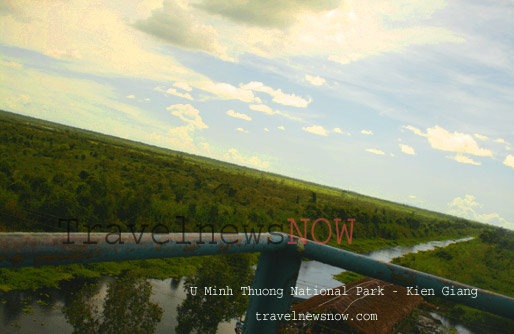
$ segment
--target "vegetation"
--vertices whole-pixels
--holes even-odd
[[[160,306],[150,301],[152,291],[150,283],[146,280],[136,278],[127,276],[121,279],[115,280],[108,285],[107,293],[101,312],[94,301],[94,297],[97,292],[94,285],[86,285],[78,292],[74,294],[72,302],[64,307],[63,311],[67,320],[74,328],[73,334],[104,334],[127,333],[134,333],[147,334],[154,333],[156,326],[160,321],[163,311]]]
[[[99,278],[103,276],[119,276],[123,274],[134,276],[161,279],[172,277],[176,278],[191,275],[195,273],[201,262],[200,258],[171,258],[169,259],[157,259],[142,261],[132,261],[97,263],[84,265],[80,264],[57,266],[49,266],[36,268],[29,267],[12,270],[0,269],[0,291],[6,292],[12,290],[33,290],[44,287],[51,287],[58,288],[61,280],[70,280],[74,278],[85,278],[92,279]]]
[[[108,231],[111,224],[118,226],[126,232],[131,224],[137,231],[144,225],[164,224],[172,231],[181,231],[181,226],[174,221],[176,216],[186,216],[185,231],[198,231],[198,225],[210,224],[218,231],[227,224],[233,224],[238,231],[256,229],[266,233],[269,226],[276,223],[272,230],[290,232],[287,218],[341,218],[344,222],[348,218],[355,218],[352,244],[348,245],[345,240],[340,246],[333,237],[329,244],[359,252],[364,252],[389,246],[478,234],[483,225],[458,218],[377,199],[353,193],[196,156],[173,151],[4,112],[0,112],[0,231],[65,231],[58,224],[58,218],[77,218],[80,224],[72,231],[87,231],[87,225],[101,224],[101,230]],[[57,280],[121,272],[135,266],[128,263],[83,265],[0,271],[0,288],[4,290],[13,289],[36,288],[43,285],[55,285]],[[182,259],[136,262],[139,270],[145,269],[149,277],[158,277],[191,274],[198,266],[194,259]],[[316,233],[317,240],[325,240],[329,232],[326,225],[319,223]]]
[[[514,232],[503,230],[490,231],[485,229],[476,239],[466,242],[458,243],[431,251],[421,252],[394,259],[393,262],[400,265],[447,278],[498,293],[514,297]],[[426,299],[440,306],[439,312],[448,317],[459,319],[480,333],[501,332],[501,328],[510,328],[514,327],[514,321],[492,315],[487,313],[432,297]]]
[[[349,271],[345,271],[333,276],[333,278],[343,283],[347,284],[358,280],[365,277],[365,276]]]
[[[456,243],[443,248],[439,248],[429,251],[408,254],[402,257],[394,259],[393,263],[430,273],[439,276],[443,276],[449,279],[476,286],[484,289],[514,297],[514,233],[506,230],[499,230],[493,233],[486,231],[482,232],[478,238],[465,242]],[[492,234],[493,238],[489,239]]]
[[[111,231],[115,225],[128,232],[130,225],[136,231],[147,225],[164,224],[170,231],[181,232],[182,226],[174,221],[176,216],[186,216],[185,231],[197,231],[208,224],[216,231],[229,224],[240,232],[253,230],[267,232],[271,225],[274,231],[290,232],[288,218],[294,218],[299,224],[301,218],[355,219],[351,246],[344,241],[339,245],[333,237],[328,244],[358,252],[364,252],[397,245],[410,245],[430,240],[440,240],[480,234],[480,238],[464,246],[454,245],[447,251],[438,251],[415,263],[422,270],[512,295],[512,249],[493,227],[450,216],[239,166],[210,159],[173,151],[0,111],[0,232],[25,231],[64,232],[66,227],[58,225],[59,219],[76,218],[80,224],[71,227],[73,231],[87,231],[87,226],[100,225],[95,231]],[[186,287],[212,285],[224,286],[233,284],[233,291],[239,291],[239,286],[250,283],[256,255],[230,257],[184,258],[28,268],[14,270],[0,269],[0,291],[59,287],[59,281],[77,278],[95,279],[105,275],[120,277],[110,286],[102,315],[91,303],[94,292],[86,286],[63,311],[77,334],[92,328],[97,332],[114,331],[128,324],[124,305],[132,305],[131,313],[141,315],[138,320],[153,331],[163,312],[149,301],[151,290],[146,278],[161,278],[187,276]],[[214,332],[219,322],[242,314],[246,300],[240,296],[215,297],[189,296],[179,308],[179,325],[176,332]],[[326,224],[319,224],[316,233],[317,240],[324,240],[330,235]],[[342,279],[350,281],[359,277],[347,272]],[[406,257],[401,264],[414,265],[412,258]],[[453,305],[449,312],[461,312]],[[485,273],[492,268],[490,276]]]
[[[188,277],[185,284],[186,292],[193,288],[198,289],[195,295],[188,293],[186,300],[178,308],[178,325],[175,330],[177,334],[201,333],[214,334],[217,332],[218,324],[223,321],[228,321],[237,317],[241,317],[245,312],[248,301],[248,296],[241,294],[241,286],[251,286],[252,283],[253,271],[250,266],[251,258],[246,254],[237,254],[233,255],[221,256],[214,257],[210,260],[205,262],[206,265],[202,266],[195,275]],[[220,288],[225,289],[230,288],[233,295],[217,295],[205,294],[205,288]]]

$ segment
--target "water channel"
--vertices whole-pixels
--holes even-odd
[[[63,307],[70,304],[71,292],[81,289],[85,281],[79,280],[73,280],[63,283],[60,289],[52,289],[32,291],[19,291],[7,293],[2,295],[0,306],[0,333],[52,334],[57,333],[73,333],[73,328],[68,322],[63,311]],[[178,280],[170,278],[163,280],[148,279],[153,291],[149,301],[162,307],[163,313],[154,330],[156,334],[174,333],[177,325],[177,308],[187,296],[183,288],[184,278]],[[333,288],[342,284],[332,277],[344,270],[315,261],[303,261],[297,283],[297,287],[326,288]],[[444,247],[453,243],[472,239],[466,238],[457,240],[433,241],[413,246],[400,246],[374,251],[366,254],[372,258],[387,262],[396,257],[422,250],[429,250],[439,247]],[[114,279],[109,277],[103,277],[95,285],[93,301],[100,309],[106,296],[109,284]],[[235,321],[219,324],[218,334],[234,334]],[[462,334],[472,334],[473,332],[461,324],[453,322],[443,317],[438,316],[443,323],[451,324]],[[45,302],[41,303],[40,299],[43,295]]]

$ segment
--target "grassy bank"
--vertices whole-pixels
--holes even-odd
[[[421,252],[394,259],[393,263],[447,278],[512,297],[514,297],[514,233],[507,231],[498,231],[494,233],[485,230],[479,237],[471,241],[454,244],[431,251]],[[433,297],[427,297],[428,301],[439,306],[438,312],[452,319],[458,319],[464,324],[468,325],[479,333],[500,332],[499,329],[514,328],[514,321],[471,308],[446,301]]]
[[[513,297],[514,293],[514,233],[506,230],[497,230],[493,232],[485,230],[475,238],[469,241],[456,243],[442,248],[438,248],[434,250],[408,254],[402,257],[393,259],[393,263],[488,290]],[[494,332],[503,333],[505,328],[513,328],[514,321],[471,308],[430,296],[423,298],[432,304],[437,305],[437,310],[429,308],[424,311],[436,312],[450,319],[457,320],[461,323],[471,328],[477,333],[490,333]],[[363,277],[359,274],[347,271],[333,277],[346,284],[353,282]],[[417,322],[417,314],[410,315],[409,321],[413,323]]]
[[[459,234],[455,233],[451,234],[442,234],[435,236],[423,236],[415,238],[405,238],[393,240],[380,238],[362,239],[353,240],[351,246],[346,243],[342,243],[338,245],[332,242],[328,245],[359,253],[364,253],[397,246],[411,246],[432,241],[453,240],[469,237],[477,236],[479,233],[473,232],[470,234]]]
[[[176,258],[135,261],[111,262],[88,264],[77,264],[57,266],[32,267],[15,269],[0,269],[0,291],[21,290],[33,290],[50,287],[58,287],[60,281],[78,278],[98,278],[102,276],[116,276],[130,272],[131,274],[149,278],[162,279],[187,276],[194,274],[201,264],[201,259],[197,257],[190,258]],[[464,237],[459,235],[442,235],[437,238],[426,238],[394,240],[373,239],[352,243],[352,251],[363,253],[394,246],[409,246],[435,240],[449,240]],[[343,282],[350,282],[361,276],[350,272],[346,272],[335,277]],[[258,254],[254,254],[252,262],[257,263]],[[349,248],[342,243],[340,248]]]
[[[514,249],[494,244],[489,244],[484,242],[479,238],[470,241],[453,244],[443,248],[439,248],[435,250],[415,253],[399,258],[393,260],[394,263],[411,268],[464,283],[476,286],[484,289],[514,297]]]
[[[158,259],[139,261],[110,262],[91,264],[77,264],[57,266],[47,266],[36,268],[31,267],[15,269],[0,269],[0,291],[6,292],[12,290],[33,290],[51,287],[58,288],[61,281],[77,278],[98,278],[104,276],[117,276],[130,273],[132,276],[136,276],[159,279],[165,279],[171,277],[176,277],[188,276],[194,274],[201,263],[200,258],[172,258],[168,259]]]

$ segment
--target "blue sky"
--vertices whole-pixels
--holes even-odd
[[[6,1],[0,7],[0,107],[5,110],[269,171],[514,229],[514,92],[514,1],[424,1],[418,0],[358,1],[255,1],[235,2],[227,0],[135,1]]]

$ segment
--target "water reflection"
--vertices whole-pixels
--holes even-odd
[[[409,253],[416,253],[419,251],[423,251],[432,250],[438,247],[445,247],[449,245],[454,243],[468,241],[474,239],[471,237],[467,237],[469,238],[465,238],[454,240],[432,241],[425,243],[412,246],[398,246],[379,250],[368,253],[366,255],[374,259],[386,262],[392,261],[392,259],[405,255]]]
[[[334,288],[339,286],[342,284],[333,278],[333,276],[345,271],[339,268],[316,261],[303,261],[301,267],[297,283],[297,286],[303,288],[307,287],[314,288]],[[474,238],[469,237],[455,240],[433,241],[412,246],[398,246],[370,252],[365,255],[380,261],[389,262],[394,258],[402,256],[411,253],[415,253],[419,251],[433,250],[437,247],[444,247],[457,242],[469,241]]]
[[[334,288],[343,284],[332,277],[346,270],[316,261],[303,261],[300,271],[297,286],[303,288],[307,287],[316,288]],[[411,253],[415,253],[421,251],[433,250],[437,247],[445,247],[454,243],[468,241],[474,238],[471,237],[454,240],[432,241],[412,246],[398,246],[370,252],[365,255],[377,260],[388,262],[395,258]],[[457,320],[452,321],[444,316],[438,315],[438,319],[442,321],[445,325],[449,324],[456,329],[457,333],[462,334],[473,334],[473,331],[465,327],[462,323]],[[297,297],[306,298],[303,296],[295,296]]]
[[[127,279],[116,282],[114,278],[104,277],[97,280],[73,280],[63,282],[59,289],[46,289],[34,291],[16,291],[0,294],[0,333],[52,334],[57,333],[100,333],[101,328],[114,333],[148,333],[163,334],[176,333],[175,329],[179,323],[179,315],[177,309],[187,298],[184,287],[187,279],[145,280]],[[333,280],[332,276],[341,273],[341,269],[313,261],[303,262],[297,285],[302,286],[335,287],[341,284],[337,281]],[[410,247],[396,247],[367,254],[382,261],[411,252],[445,246],[456,241],[447,241],[443,242],[432,242]],[[220,269],[215,273],[205,273],[204,278],[217,277],[223,274],[232,275],[240,264],[214,266],[214,261],[209,264]],[[217,334],[233,334],[235,325],[234,320],[227,320],[218,326]],[[208,308],[209,303],[205,303],[198,313],[213,311]],[[131,329],[146,321],[146,325],[141,325],[142,331],[138,332]],[[104,326],[100,327],[104,322],[106,317],[113,317]],[[241,282],[237,282],[237,286],[245,285]],[[217,285],[222,288],[222,283],[213,283]]]
[[[233,254],[235,255],[217,256],[213,257],[206,261],[198,271],[196,275],[187,278],[185,284],[186,291],[191,291],[183,302],[178,308],[178,325],[175,330],[177,334],[199,333],[212,334],[216,333],[221,322],[231,320],[244,314],[249,297],[240,293],[240,287],[245,286],[250,286],[252,282],[253,272],[250,265],[250,257],[246,254]],[[204,288],[213,288],[209,292]]]
[[[155,333],[156,325],[160,322],[163,311],[160,306],[150,301],[152,288],[148,280],[130,277],[126,277],[113,280],[108,284],[105,298],[101,308],[98,304],[98,284],[88,284],[74,294],[72,301],[62,309],[67,321],[73,326],[73,334],[106,333],[104,334],[125,333],[135,333],[146,334]]]

